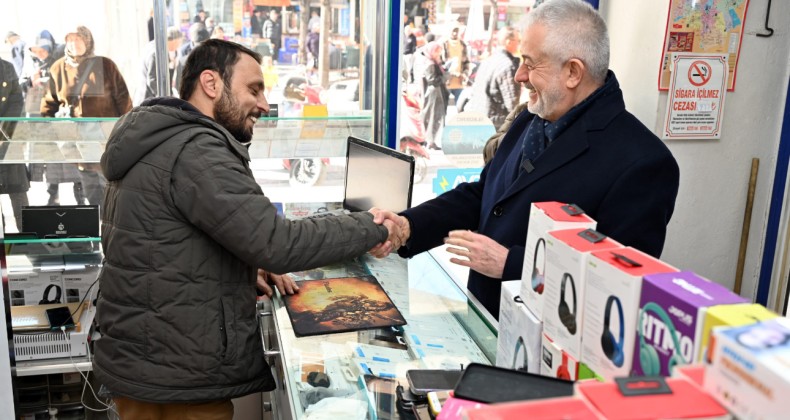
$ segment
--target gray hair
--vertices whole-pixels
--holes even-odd
[[[527,15],[525,29],[539,23],[546,28],[546,36],[542,51],[562,63],[572,58],[577,58],[584,63],[590,75],[596,82],[603,83],[607,75],[609,64],[609,40],[607,28],[603,19],[591,5],[581,0],[549,0],[536,8]]]

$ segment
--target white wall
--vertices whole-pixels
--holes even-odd
[[[788,82],[790,77],[790,1],[773,1],[769,24],[775,31],[771,38],[759,38],[755,34],[762,31],[768,0],[750,0],[746,17],[735,90],[727,93],[721,139],[704,141],[667,141],[668,145],[678,162],[681,172],[680,190],[662,258],[681,269],[689,269],[729,287],[734,286],[737,261],[752,158],[761,159],[755,197],[741,294],[752,299],[755,295],[764,245],[765,233]],[[669,0],[603,0],[601,8],[609,27],[612,50],[611,68],[615,71],[624,91],[627,108],[658,135],[664,119],[667,94],[657,90],[658,72],[669,4]]]

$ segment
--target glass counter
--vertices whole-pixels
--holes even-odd
[[[376,406],[373,394],[365,391],[364,375],[393,378],[405,386],[405,374],[408,369],[460,369],[472,362],[494,364],[496,348],[496,330],[485,310],[477,307],[429,252],[408,260],[392,255],[382,260],[367,256],[345,265],[304,273],[295,273],[297,278],[326,278],[358,275],[361,268],[376,277],[407,321],[405,326],[399,327],[297,338],[282,299],[278,296],[267,302],[260,314],[262,341],[277,384],[273,402],[275,419],[310,418],[312,412],[331,410],[345,413],[343,418],[363,418]],[[320,373],[327,376],[329,384],[328,388],[310,385]],[[385,413],[379,412],[379,418],[388,418]]]

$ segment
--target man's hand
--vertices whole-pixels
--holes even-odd
[[[273,296],[273,290],[270,285],[275,285],[281,295],[298,293],[299,288],[294,280],[289,275],[280,275],[268,272],[262,269],[258,269],[256,284],[259,290],[269,297]]]
[[[404,217],[387,210],[382,210],[374,207],[368,211],[374,215],[374,222],[383,225],[388,229],[389,234],[386,241],[376,246],[369,251],[372,255],[378,258],[383,258],[393,251],[403,246],[410,236],[410,226],[408,220]]]
[[[497,279],[501,279],[503,274],[505,264],[509,251],[508,249],[486,236],[466,230],[456,230],[450,232],[448,237],[444,239],[445,244],[450,245],[446,250],[449,252],[467,259],[453,258],[450,259],[451,262],[470,268],[486,276]]]

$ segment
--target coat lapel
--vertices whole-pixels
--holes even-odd
[[[515,194],[565,165],[588,149],[587,130],[584,117],[575,124],[569,127],[556,139],[552,143],[534,163],[535,168],[530,174],[520,169],[518,177],[514,183],[507,189],[499,201],[504,200]]]

